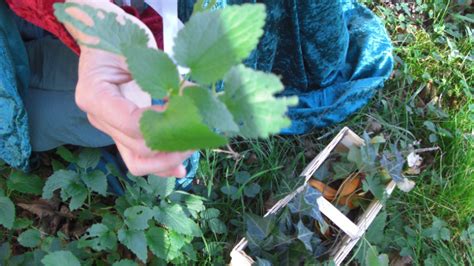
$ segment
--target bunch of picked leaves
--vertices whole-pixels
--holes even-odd
[[[402,191],[408,192],[413,188],[415,183],[404,176],[403,172],[406,161],[401,151],[399,151],[396,145],[386,145],[386,140],[381,134],[372,138],[366,133],[362,136],[366,144],[360,147],[355,145],[350,147],[348,151],[333,152],[329,157],[314,174],[312,179],[308,181],[310,185],[322,192],[323,196],[334,204],[340,207],[345,212],[357,208],[364,202],[370,201],[372,196],[380,200],[384,200],[386,186],[389,181],[393,180]]]
[[[143,29],[126,18],[123,23],[117,22],[117,15],[84,5],[68,3],[55,5],[55,15],[62,22],[73,26],[81,32],[99,39],[98,44],[80,43],[86,46],[111,52],[125,57],[130,72],[140,87],[156,99],[166,99],[167,108],[164,112],[146,111],[141,119],[141,130],[148,146],[153,150],[166,151],[178,151],[216,147],[226,144],[230,137],[237,136],[248,138],[265,138],[289,126],[291,122],[285,115],[289,106],[297,105],[297,97],[283,97],[275,98],[275,94],[281,92],[284,88],[279,78],[271,73],[263,73],[246,67],[240,63],[256,48],[263,31],[266,15],[265,6],[261,4],[246,4],[239,6],[230,6],[214,12],[198,8],[176,37],[174,51],[174,61],[165,52],[147,47],[149,38]],[[197,85],[185,88],[174,62],[191,70],[187,76]],[[92,25],[87,25],[71,16],[66,10],[77,7],[92,20]],[[225,89],[222,93],[215,90],[218,81],[223,81]]]
[[[298,194],[282,211],[277,214],[269,215],[264,218],[254,215],[249,214],[245,216],[247,230],[246,237],[250,254],[260,265],[301,265],[306,262],[313,262],[316,258],[324,262],[330,245],[333,241],[325,241],[323,236],[319,233],[321,227],[326,227],[327,225],[319,211],[316,199],[322,195],[319,191],[308,185],[303,192]]]

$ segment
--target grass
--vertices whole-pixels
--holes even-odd
[[[388,4],[381,1],[365,1],[365,3],[383,18],[394,42],[397,65],[392,78],[369,105],[344,123],[297,138],[275,137],[267,141],[235,142],[232,147],[240,156],[206,151],[200,174],[208,190],[220,195],[213,198],[211,205],[221,210],[225,221],[230,221],[229,236],[215,240],[226,244],[218,256],[226,256],[243,233],[243,215],[248,212],[262,215],[274,200],[292,189],[295,185],[298,174],[314,155],[324,147],[342,126],[349,126],[359,134],[375,123],[383,126],[383,132],[393,141],[406,146],[420,140],[420,147],[439,147],[440,151],[422,154],[425,160],[422,173],[416,178],[417,188],[408,194],[396,191],[387,205],[388,222],[385,231],[385,244],[381,245],[383,252],[390,253],[392,259],[402,256],[408,257],[417,265],[457,265],[472,264],[474,257],[472,243],[461,237],[474,221],[474,121],[473,92],[474,66],[472,62],[473,36],[466,8],[447,1],[417,1],[418,5],[403,3]],[[219,188],[227,184],[236,184],[235,175],[240,171],[249,171],[265,192],[256,199],[248,199],[244,197],[234,200],[220,193]],[[449,241],[438,239],[429,229],[441,229],[432,223],[437,218],[447,223],[442,226],[450,232]]]

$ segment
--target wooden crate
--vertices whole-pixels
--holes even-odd
[[[383,206],[379,200],[374,199],[364,213],[361,214],[355,223],[348,218],[331,203],[321,196],[316,200],[319,206],[320,212],[346,234],[337,245],[336,243],[336,248],[329,253],[331,257],[337,265],[341,264],[353,248],[361,238],[382,208]],[[268,210],[264,217],[277,213],[283,208],[297,195],[303,192],[308,185],[307,182],[319,168],[334,150],[346,150],[353,145],[360,146],[364,145],[364,140],[348,128],[344,127],[337,135],[310,163],[302,172],[300,176],[305,178],[305,184],[300,187],[276,203],[272,208]],[[244,252],[248,242],[244,237],[231,251],[231,261],[230,265],[237,266],[253,265],[254,260]],[[386,188],[386,192],[389,196],[396,186],[395,182],[391,181]]]

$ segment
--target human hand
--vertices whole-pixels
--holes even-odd
[[[79,77],[75,96],[76,102],[80,109],[87,113],[88,118],[92,125],[110,136],[114,141],[125,163],[132,174],[138,176],[150,174],[164,177],[168,176],[185,177],[186,171],[182,163],[193,152],[178,152],[168,153],[152,151],[147,147],[139,128],[139,121],[144,111],[151,109],[162,112],[167,107],[159,106],[151,106],[151,99],[149,95],[141,90],[133,80],[129,72],[124,58],[108,52],[81,46],[81,54],[79,62]],[[157,49],[155,41],[150,31],[137,19],[129,15],[108,1],[70,0],[66,2],[72,2],[89,5],[110,12],[118,13],[118,19],[125,17],[137,24],[145,30],[150,38],[149,47]],[[65,25],[69,32],[77,39],[84,43],[93,43],[97,40],[78,31],[69,25]],[[72,8],[66,11],[85,23],[91,23],[87,16],[79,10]]]

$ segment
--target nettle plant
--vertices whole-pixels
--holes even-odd
[[[147,144],[151,149],[161,151],[179,151],[217,147],[226,144],[230,137],[239,136],[247,138],[267,137],[290,125],[291,121],[285,115],[289,106],[296,105],[298,101],[297,97],[274,97],[285,88],[279,78],[274,74],[260,72],[246,67],[241,63],[257,46],[262,35],[266,17],[265,6],[261,4],[246,4],[238,6],[229,6],[222,10],[211,12],[195,7],[195,12],[175,38],[174,59],[178,65],[190,69],[189,74],[181,81],[177,66],[167,53],[146,47],[149,39],[145,31],[128,19],[121,23],[117,22],[117,15],[99,10],[86,5],[68,3],[55,5],[55,14],[60,21],[70,25],[90,36],[97,37],[100,41],[94,44],[78,42],[83,45],[117,54],[125,57],[130,72],[140,87],[156,99],[166,99],[167,109],[163,112],[147,111],[142,115],[140,127]],[[93,21],[92,26],[87,25],[73,17],[66,11],[71,8],[78,8]],[[216,92],[216,84],[219,80],[223,82],[225,89],[221,92]],[[187,77],[197,84],[188,88],[184,86]]]

